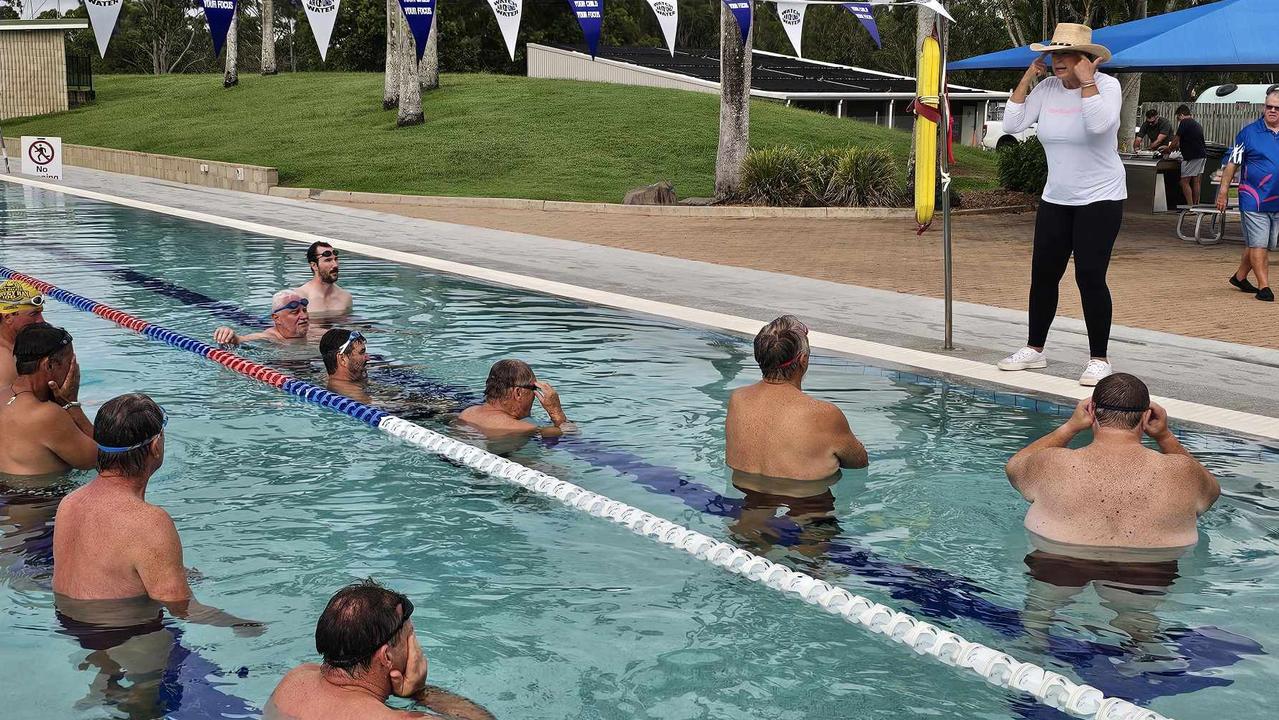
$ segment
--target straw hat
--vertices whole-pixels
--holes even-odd
[[[1057,52],[1068,51],[1084,53],[1101,58],[1103,62],[1108,61],[1112,55],[1108,49],[1101,45],[1092,43],[1092,29],[1086,25],[1071,23],[1059,23],[1054,30],[1052,40],[1047,44],[1035,43],[1030,45],[1030,49],[1036,52]]]

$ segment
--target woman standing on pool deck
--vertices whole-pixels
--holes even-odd
[[[1091,42],[1091,27],[1061,22],[1048,45],[1032,44],[1031,50],[1051,54],[1051,75],[1030,92],[1031,81],[1050,72],[1041,56],[1027,69],[1005,109],[1004,132],[1015,135],[1038,122],[1037,134],[1047,155],[1048,177],[1036,217],[1029,300],[1029,329],[1027,346],[998,362],[999,369],[1011,371],[1045,367],[1048,362],[1043,350],[1058,304],[1058,287],[1072,254],[1088,333],[1091,357],[1080,378],[1081,385],[1093,386],[1113,371],[1106,355],[1112,319],[1111,296],[1105,279],[1111,254],[1120,227],[1126,190],[1124,168],[1117,152],[1117,133],[1120,122],[1122,95],[1119,81],[1095,70],[1112,56],[1109,49]]]

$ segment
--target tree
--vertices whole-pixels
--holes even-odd
[[[384,94],[382,104],[384,111],[399,106],[400,96],[399,59],[401,54],[399,48],[400,40],[399,36],[400,22],[395,18],[402,15],[399,10],[397,0],[386,0],[386,48],[384,78]]]
[[[740,188],[743,165],[749,146],[749,120],[752,42],[753,27],[744,40],[736,19],[725,3],[720,2],[720,81],[721,95],[715,190],[716,198],[725,199],[734,196]]]
[[[439,3],[435,4],[433,20],[422,59],[418,69],[420,90],[430,90],[437,89],[440,84],[440,67],[438,47],[439,27]]]
[[[1118,145],[1121,152],[1130,152],[1133,148],[1134,137],[1133,126],[1138,113],[1138,106],[1140,98],[1142,77],[1140,73],[1124,73],[1119,75],[1122,91],[1121,119],[1118,130]],[[1127,19],[1140,19],[1147,17],[1147,0],[1135,0],[1131,16]]]
[[[271,75],[278,74],[275,49],[275,33],[273,0],[261,0],[260,9],[261,33],[261,75]]]
[[[225,45],[225,54],[224,88],[229,88],[238,85],[238,4],[237,2],[228,30]]]
[[[398,74],[398,110],[396,124],[400,127],[424,124],[424,115],[422,109],[415,40],[408,26],[406,18],[403,13],[396,13],[399,56],[397,60]]]

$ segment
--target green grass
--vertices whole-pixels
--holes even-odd
[[[282,185],[374,192],[620,202],[627,189],[667,178],[681,197],[713,195],[718,118],[718,96],[664,89],[493,75],[444,75],[442,88],[424,96],[425,125],[397,129],[394,111],[381,110],[381,74],[302,73],[266,77],[243,75],[238,88],[223,90],[220,75],[102,76],[96,78],[98,102],[71,112],[5,122],[6,135],[56,135],[72,143],[277,167]],[[911,140],[906,133],[757,100],[751,108],[752,146],[885,146],[900,160],[903,171]],[[958,153],[957,188],[994,187],[995,155],[961,147]]]

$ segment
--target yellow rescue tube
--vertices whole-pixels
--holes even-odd
[[[914,125],[915,163],[915,200],[916,220],[921,228],[928,226],[933,218],[935,207],[938,156],[937,151],[938,135],[936,122],[917,112]],[[935,38],[929,37],[924,40],[921,51],[917,81],[917,95],[921,103],[933,109],[938,109],[938,101],[940,77],[940,46]]]

